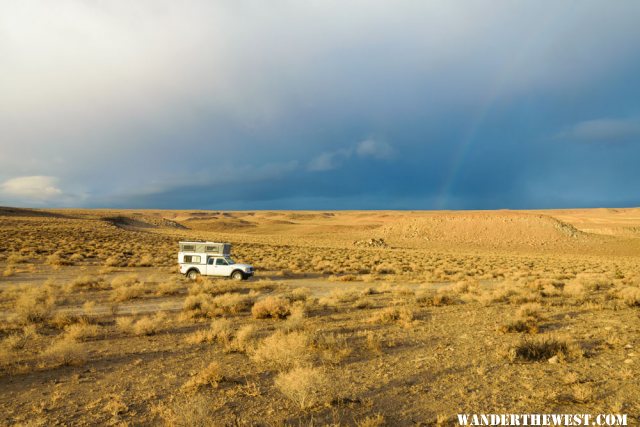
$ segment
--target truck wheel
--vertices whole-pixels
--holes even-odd
[[[193,269],[194,270],[190,270],[187,274],[187,278],[191,280],[195,280],[198,278],[199,274],[199,273],[197,270]]]
[[[239,281],[243,280],[243,275],[241,271],[237,270],[232,273],[231,278],[234,280]]]

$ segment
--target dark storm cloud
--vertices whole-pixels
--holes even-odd
[[[278,0],[272,3],[223,1],[96,3],[68,0],[52,3],[41,1],[0,4],[0,204],[194,208],[486,208],[556,206],[629,203],[637,198],[633,185],[640,178],[631,159],[637,159],[640,86],[635,83],[640,72],[640,4],[636,2],[561,1],[541,6],[539,2],[367,1],[310,3]]]

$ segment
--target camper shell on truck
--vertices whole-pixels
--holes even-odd
[[[179,243],[178,262],[180,266],[180,272],[194,281],[200,275],[228,277],[237,280],[245,280],[254,275],[254,269],[251,265],[236,263],[231,257],[231,243],[224,243],[195,241],[191,242],[181,241]]]

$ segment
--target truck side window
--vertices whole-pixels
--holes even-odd
[[[210,258],[212,257],[208,258],[208,265],[213,265],[214,263],[214,258]]]
[[[222,258],[218,258],[217,260],[216,258],[216,265],[228,265],[226,261]]]

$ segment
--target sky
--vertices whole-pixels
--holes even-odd
[[[243,1],[234,0],[180,1],[0,0],[0,206],[198,209],[513,209],[640,206],[640,1],[375,0]]]

